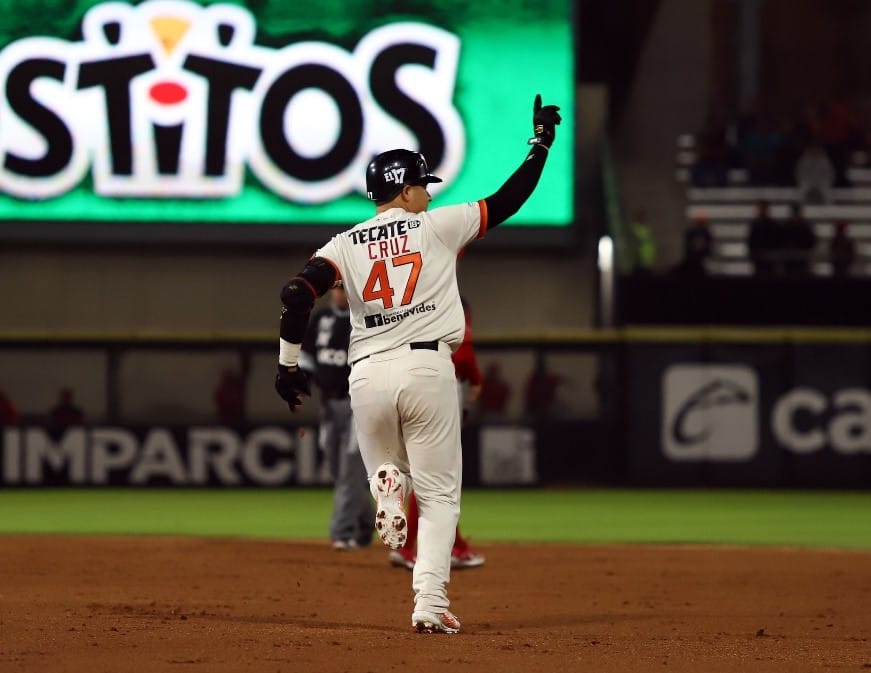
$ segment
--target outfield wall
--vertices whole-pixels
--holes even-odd
[[[871,486],[871,332],[856,330],[628,329],[553,333],[482,335],[477,346],[480,361],[512,368],[522,355],[524,367],[543,367],[559,380],[555,402],[543,413],[527,413],[520,403],[497,418],[473,412],[463,432],[465,485],[473,486],[616,484],[660,486],[803,487],[860,488]],[[29,341],[20,335],[6,346],[33,351],[88,352],[89,362],[105,357],[108,364],[93,369],[105,378],[107,412],[86,427],[51,430],[37,419],[0,430],[0,485],[8,487],[53,486],[157,486],[274,487],[328,484],[328,470],[317,444],[317,401],[311,401],[308,417],[257,419],[231,427],[205,419],[126,419],[119,401],[137,381],[122,373],[124,357],[148,348],[173,354],[175,380],[183,387],[186,353],[237,352],[243,363],[273,350],[272,339],[263,338],[107,339]],[[270,388],[271,381],[257,375],[247,387]]]

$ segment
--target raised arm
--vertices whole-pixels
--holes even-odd
[[[541,95],[536,95],[533,108],[533,124],[534,136],[527,142],[533,146],[523,163],[508,179],[498,191],[484,199],[487,210],[487,229],[492,228],[503,222],[516,213],[531,195],[537,185],[551,146],[555,138],[555,126],[562,122],[556,105],[541,106]]]

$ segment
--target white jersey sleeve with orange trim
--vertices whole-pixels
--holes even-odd
[[[486,212],[486,203],[482,200],[477,202],[470,202],[462,204],[436,208],[426,213],[432,221],[436,235],[441,239],[446,246],[454,248],[458,252],[471,241],[483,237],[486,232],[487,223]]]

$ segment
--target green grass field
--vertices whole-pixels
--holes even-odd
[[[765,545],[871,549],[871,492],[577,489],[573,490],[472,490],[464,493],[461,527],[466,535],[479,542],[660,543]],[[118,490],[9,490],[0,492],[0,534],[98,534],[218,536],[290,539],[325,539],[332,493],[327,489],[259,490]]]

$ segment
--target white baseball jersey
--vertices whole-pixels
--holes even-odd
[[[438,208],[420,213],[412,213],[400,208],[392,208],[335,236],[314,254],[332,262],[338,270],[349,299],[352,330],[348,360],[353,363],[367,356],[412,342],[444,340],[454,351],[462,342],[465,324],[456,278],[457,255],[463,247],[486,232],[486,205],[480,201]]]

